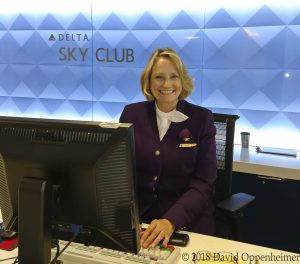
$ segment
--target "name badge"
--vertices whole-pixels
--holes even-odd
[[[197,146],[197,143],[182,143],[178,146],[184,148],[189,148]]]

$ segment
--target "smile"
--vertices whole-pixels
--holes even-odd
[[[171,94],[175,92],[175,90],[159,90],[160,93],[166,95]]]

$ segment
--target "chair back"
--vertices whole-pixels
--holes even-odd
[[[231,187],[232,185],[232,171],[233,161],[234,141],[235,123],[239,116],[226,114],[214,113],[214,122],[216,129],[216,150],[217,160],[218,176],[215,185],[215,202],[217,203],[229,197],[232,193]]]

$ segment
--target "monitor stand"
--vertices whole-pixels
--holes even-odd
[[[19,239],[18,254],[18,261],[22,264],[34,263],[45,264],[50,262],[51,254],[51,188],[51,184],[44,179],[24,177],[21,182],[19,189],[18,214],[19,217],[18,222],[18,235]]]

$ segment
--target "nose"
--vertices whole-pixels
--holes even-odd
[[[168,77],[168,78],[165,79],[163,86],[168,88],[169,87],[173,86],[172,85],[172,79]]]

